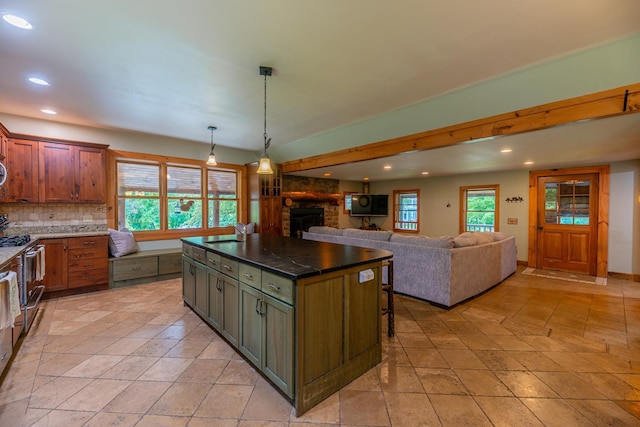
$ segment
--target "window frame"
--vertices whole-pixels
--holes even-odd
[[[150,230],[132,231],[138,241],[146,241],[176,239],[193,236],[234,234],[234,226],[216,227],[208,227],[208,170],[231,172],[236,174],[236,198],[227,200],[236,200],[237,222],[246,222],[247,213],[244,198],[246,191],[246,167],[242,165],[225,164],[220,163],[215,167],[208,166],[205,161],[116,150],[107,150],[107,181],[112,184],[107,186],[107,226],[118,230],[119,200],[125,198],[118,195],[118,162],[158,165],[160,170],[159,184],[160,222],[160,228],[156,230]],[[202,223],[200,228],[190,228],[168,229],[168,201],[176,198],[174,197],[168,198],[167,166],[201,169],[201,194],[199,200],[202,200]]]
[[[467,214],[467,204],[468,192],[471,190],[493,190],[495,195],[495,201],[494,220],[493,232],[499,232],[499,227],[500,195],[500,184],[490,184],[486,185],[460,186],[460,201],[459,224],[459,233],[467,232],[467,226],[466,222]]]
[[[396,232],[409,233],[418,234],[420,230],[420,189],[403,189],[399,190],[393,190],[393,231]],[[404,221],[399,218],[400,209],[397,208],[399,198],[404,195],[415,195],[416,199],[416,221]],[[398,228],[397,225],[398,223],[409,224],[416,224],[416,228],[412,229]]]
[[[351,210],[347,208],[347,201],[351,202],[351,197],[349,197],[353,194],[360,194],[356,191],[343,191],[343,195],[342,199],[343,205],[343,213],[349,215],[350,215]]]

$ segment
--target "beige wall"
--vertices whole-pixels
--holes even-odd
[[[394,190],[411,189],[420,189],[420,234],[432,236],[449,235],[457,235],[459,231],[459,190],[461,186],[500,184],[500,197],[499,230],[516,237],[518,252],[518,260],[524,261],[527,257],[528,189],[528,170],[461,175],[446,177],[431,177],[407,180],[399,180],[371,183],[370,193],[389,194],[391,198]],[[376,219],[376,223],[383,229],[393,229],[393,215]],[[521,196],[525,201],[516,203],[505,203],[505,198]],[[518,220],[518,225],[507,225],[507,218],[514,218]]]
[[[529,170],[515,171],[460,175],[455,176],[374,182],[370,183],[370,193],[389,194],[391,198],[394,190],[409,189],[420,189],[420,234],[433,236],[458,234],[460,205],[459,200],[459,188],[463,186],[493,184],[500,184],[500,207],[499,230],[516,237],[519,261],[526,261],[528,248],[528,215],[529,205],[528,196]],[[609,234],[609,272],[640,275],[640,159],[631,161],[615,162],[611,164],[611,170]],[[392,229],[392,215],[370,219],[384,230]],[[340,220],[340,228],[361,226],[360,218],[351,218],[343,214]],[[362,191],[362,183],[346,181],[341,183],[341,191]],[[506,203],[505,198],[522,197],[524,202]],[[509,217],[517,219],[517,225],[506,224]]]

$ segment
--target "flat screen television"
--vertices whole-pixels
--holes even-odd
[[[388,195],[376,194],[351,194],[351,207],[350,216],[388,216]]]

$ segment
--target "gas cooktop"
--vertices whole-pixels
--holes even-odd
[[[7,247],[22,246],[27,244],[31,241],[30,235],[26,234],[27,235],[11,236],[0,236],[0,247]]]

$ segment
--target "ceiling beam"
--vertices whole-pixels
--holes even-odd
[[[572,122],[612,117],[640,112],[640,83],[555,102],[432,130],[327,153],[282,163],[282,173],[289,173],[387,157],[407,152],[428,150],[472,142],[476,140],[540,130]]]

